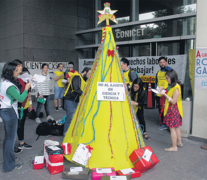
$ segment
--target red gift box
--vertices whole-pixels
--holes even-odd
[[[46,166],[48,170],[52,175],[63,172],[63,168],[64,156],[63,154],[52,155],[48,155],[46,151],[44,155],[45,156],[46,164]]]
[[[115,172],[118,174],[116,175],[123,176],[127,176],[127,175],[131,178],[129,179],[139,177],[141,176],[141,172],[135,168],[131,168],[134,172],[135,173],[123,174],[124,173],[120,170]]]
[[[151,146],[146,146],[146,147],[138,149],[133,151],[132,153],[129,157],[135,168],[139,170],[142,173],[148,170],[148,169],[152,169],[159,161],[155,154],[153,152],[151,148],[149,147]]]
[[[37,156],[39,157],[35,157],[33,164],[33,168],[34,170],[37,169],[43,169],[44,165],[44,156]],[[40,161],[38,162],[39,161],[35,158],[39,158]]]
[[[64,154],[67,155],[71,154],[71,145],[68,143],[61,143],[61,145],[64,151]]]

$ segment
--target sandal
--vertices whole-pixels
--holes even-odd
[[[202,145],[201,148],[207,150],[207,145]]]
[[[146,132],[144,135],[143,133],[143,136],[145,139],[150,141],[151,139],[147,134]]]

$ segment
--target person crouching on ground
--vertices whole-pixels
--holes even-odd
[[[37,83],[38,97],[43,98],[47,99],[46,100],[44,104],[45,110],[47,116],[47,120],[52,119],[50,120],[54,120],[54,119],[50,114],[49,108],[50,94],[50,76],[48,72],[48,65],[45,63],[43,63],[42,66],[42,73],[39,74],[44,77],[45,77],[45,80],[43,82],[39,82]],[[39,117],[41,108],[43,104],[39,102],[37,102],[36,113],[36,123],[41,123],[41,121]]]
[[[5,172],[13,171],[11,170],[15,169],[19,169],[23,166],[15,163],[14,148],[16,138],[18,121],[19,116],[17,106],[18,108],[18,102],[24,102],[28,95],[28,91],[31,86],[31,82],[30,82],[25,85],[25,89],[21,95],[20,96],[20,91],[16,80],[19,75],[18,66],[14,63],[10,62],[5,64],[3,70],[0,83],[0,92],[1,96],[0,103],[0,115],[3,121],[5,134],[3,144],[3,166],[2,170]]]
[[[82,94],[85,83],[85,82],[88,78],[91,72],[91,69],[87,67],[85,67],[82,72],[81,74],[77,73],[75,73],[73,77],[70,78],[70,82],[66,90],[64,95],[65,103],[64,102],[67,118],[66,116],[64,127],[63,135],[65,136],[66,133],[69,127],[72,120],[73,114],[75,113],[79,100],[79,98]]]
[[[145,98],[145,90],[143,88],[142,80],[139,78],[138,78],[133,81],[132,88],[130,93],[131,99],[131,103],[132,103],[135,114],[136,114],[139,121],[139,124],[142,125],[143,135],[145,139],[150,140],[152,139],[147,135],[146,130],[146,125],[144,117],[144,111],[143,107]]]
[[[171,70],[166,72],[166,79],[169,85],[170,85],[170,89],[167,94],[163,91],[161,91],[165,88],[160,88],[160,95],[166,97],[165,103],[164,114],[164,123],[165,123],[167,127],[169,127],[171,133],[172,147],[165,149],[165,151],[178,151],[177,145],[178,147],[182,147],[183,146],[181,136],[181,131],[179,127],[180,126],[182,125],[183,110],[182,109],[182,103],[181,88],[180,83],[178,79],[178,76],[175,70]]]

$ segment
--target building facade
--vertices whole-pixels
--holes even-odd
[[[19,59],[23,61],[27,61],[58,62],[56,61],[64,62],[71,61],[75,62],[75,67],[76,69],[78,56],[75,47],[77,45],[77,37],[75,34],[76,31],[85,29],[86,28],[93,28],[88,25],[93,23],[93,16],[89,16],[93,11],[93,1],[71,0],[21,0],[0,0],[0,62],[12,61],[14,59]],[[86,15],[88,11],[90,14]]]
[[[61,62],[74,61],[76,70],[78,67],[79,59],[91,59],[95,58],[96,52],[101,42],[102,28],[106,25],[104,21],[97,26],[99,12],[98,14],[97,10],[103,10],[104,6],[105,0],[0,0],[0,62],[12,61],[14,59],[19,59],[23,61]],[[162,56],[177,55],[187,54],[187,60],[185,78],[182,88],[183,99],[188,97],[193,98],[189,75],[189,50],[196,48],[197,37],[196,33],[198,8],[198,3],[200,3],[200,14],[204,14],[205,7],[201,7],[206,4],[206,0],[110,0],[112,10],[118,10],[115,15],[119,24],[116,24],[110,21],[113,33],[120,57]],[[202,120],[196,120],[196,116],[194,112],[193,127],[193,135],[205,138],[207,137],[204,129],[200,135],[199,129],[203,124],[207,125],[203,117],[206,117],[204,110],[200,115]],[[205,20],[201,18],[200,27]],[[195,103],[199,105],[200,101]],[[201,126],[197,127],[199,123]]]
[[[163,56],[188,54],[189,49],[195,49],[196,27],[196,0],[173,0],[175,1],[167,0],[123,0],[119,1],[115,0],[111,0],[111,10],[118,10],[115,14],[118,23],[117,25],[111,21],[110,22],[113,32],[116,44],[118,47],[120,57],[130,57],[153,56]],[[76,46],[78,53],[78,58],[94,58],[97,50],[101,41],[102,29],[105,25],[105,21],[98,25],[97,25],[99,13],[96,11],[103,9],[104,0],[94,0],[94,17],[93,28],[77,31],[76,33],[78,40],[78,46]],[[186,68],[186,74],[183,86],[183,98],[192,97],[192,93],[189,76],[188,68]],[[189,57],[188,58],[186,67],[188,67]]]

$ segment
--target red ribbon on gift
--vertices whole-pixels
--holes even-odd
[[[92,146],[91,148],[89,144],[88,146],[85,147],[88,149],[88,150],[90,154],[93,149]]]
[[[114,57],[114,50],[108,50],[108,56],[112,55],[110,56]]]

